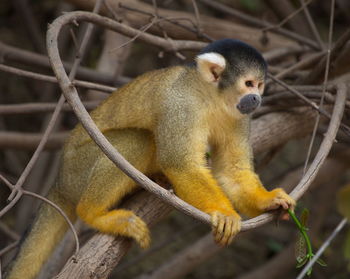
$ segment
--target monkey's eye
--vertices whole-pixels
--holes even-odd
[[[249,80],[250,81],[246,81],[245,84],[247,87],[254,87],[253,81]]]

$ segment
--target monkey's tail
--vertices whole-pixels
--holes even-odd
[[[57,244],[62,238],[65,232],[68,228],[67,222],[57,210],[47,203],[43,203],[28,234],[20,248],[19,252],[10,267],[7,276],[5,274],[5,279],[30,279],[35,278],[43,265],[49,257]],[[62,209],[72,221],[76,219],[75,206],[62,197],[54,188],[47,197]]]

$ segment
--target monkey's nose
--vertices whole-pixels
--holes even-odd
[[[243,114],[248,114],[252,112],[257,108],[258,108],[261,103],[261,96],[257,94],[248,94],[243,97],[237,105],[237,109]]]

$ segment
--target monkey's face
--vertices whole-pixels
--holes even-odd
[[[238,94],[237,104],[236,107],[241,114],[248,114],[252,112],[257,109],[260,105],[262,100],[261,96],[264,90],[264,79],[257,74],[252,73],[244,75],[237,79],[235,89]]]
[[[256,50],[250,46],[240,41],[229,39],[224,39],[211,44],[206,48],[196,57],[197,69],[202,79],[216,88],[219,98],[223,98],[227,109],[231,113],[236,117],[240,117],[244,114],[249,114],[259,107],[261,103],[261,96],[264,90],[264,83],[267,69],[267,65],[261,54]]]

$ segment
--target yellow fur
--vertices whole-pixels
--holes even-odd
[[[179,66],[146,73],[112,94],[104,103],[91,113],[93,120],[108,139],[127,160],[142,172],[148,175],[163,172],[171,182],[178,196],[201,210],[211,215],[213,232],[216,241],[223,246],[229,244],[240,228],[240,217],[234,208],[249,216],[254,216],[264,211],[279,207],[284,201],[293,207],[294,201],[280,189],[269,192],[264,189],[252,166],[251,153],[248,137],[249,119],[236,109],[236,105],[245,92],[240,79],[230,87],[219,92],[218,83],[223,69],[213,71],[210,64],[202,63],[200,72],[194,67]],[[73,220],[77,215],[90,226],[104,233],[134,238],[141,247],[148,247],[150,242],[149,232],[145,223],[131,211],[120,209],[111,209],[127,194],[136,189],[135,183],[110,162],[79,124],[72,132],[64,148],[61,167],[57,181],[49,197],[63,208]],[[32,231],[22,247],[7,279],[25,279],[34,278],[43,263],[48,257],[66,227],[61,217],[45,204]],[[211,146],[212,170],[207,165],[205,153]],[[209,74],[215,75],[211,84]]]

